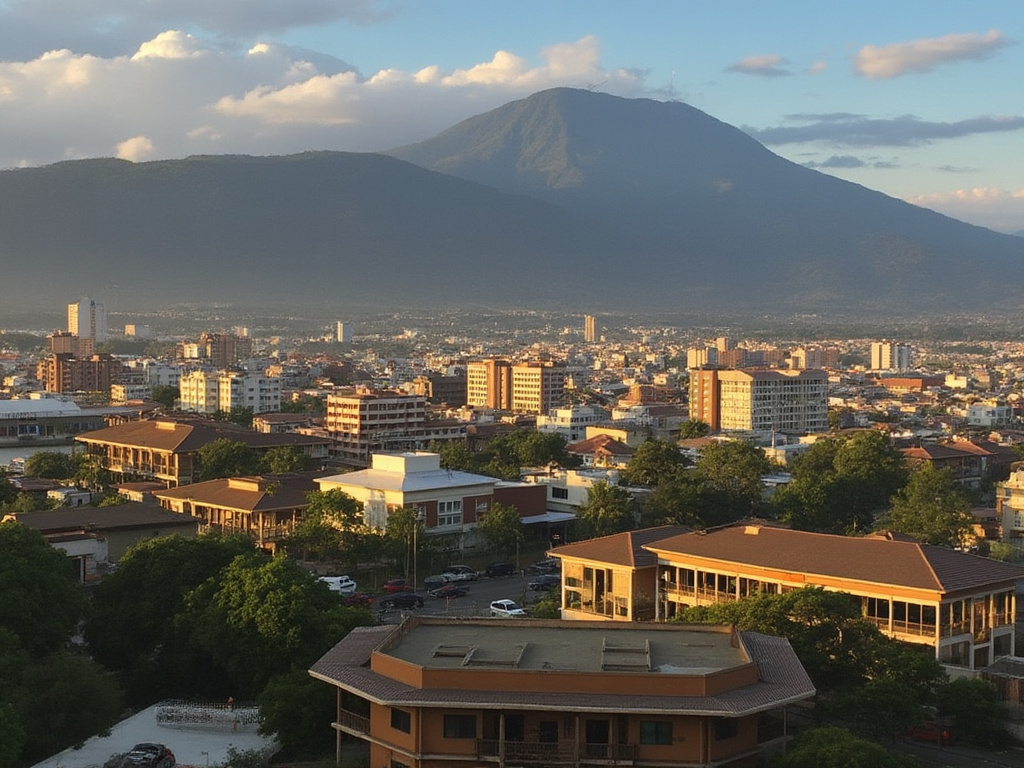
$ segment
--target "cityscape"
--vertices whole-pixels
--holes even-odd
[[[722,0],[716,3],[399,0],[265,0],[255,3],[6,2],[0,13],[0,768],[948,768],[1024,766],[1024,153],[1020,152],[1024,19],[1015,0],[835,4]]]

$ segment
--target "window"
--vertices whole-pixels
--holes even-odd
[[[728,718],[718,718],[715,723],[715,740],[717,741],[734,738],[737,734],[737,720]]]
[[[540,721],[538,729],[538,741],[541,743],[558,743],[558,733],[559,729],[557,721]]]
[[[411,716],[409,712],[393,708],[391,710],[391,727],[402,732],[407,733],[411,733]]]
[[[652,745],[671,745],[672,741],[672,723],[669,721],[640,721],[640,743]]]
[[[551,489],[551,494],[552,498],[557,499],[568,499],[569,494],[567,488],[552,486]]]
[[[393,759],[390,760],[389,768],[408,768],[410,767],[406,764]]]
[[[462,512],[462,500],[457,500],[453,501],[438,501],[438,527],[452,526],[461,525],[463,521]]]
[[[445,714],[443,724],[443,734],[445,738],[462,738],[471,739],[476,738],[476,719],[475,715],[463,715]]]

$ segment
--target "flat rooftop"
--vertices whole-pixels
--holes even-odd
[[[657,625],[614,624],[610,622],[547,626],[521,619],[495,619],[463,623],[435,623],[422,619],[413,631],[399,635],[393,644],[380,650],[384,654],[427,669],[468,668],[511,669],[529,671],[626,672],[686,675],[701,675],[741,666],[751,661],[735,634],[727,628],[699,627],[686,628],[668,627],[660,631]]]

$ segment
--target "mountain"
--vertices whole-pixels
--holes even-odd
[[[924,312],[1014,308],[1024,299],[1024,239],[974,227],[783,160],[740,131],[682,103],[624,99],[587,91],[555,88],[462,122],[429,141],[383,154],[312,152],[286,157],[206,156],[141,164],[109,159],[61,162],[47,167],[0,171],[0,301],[6,307],[60,306],[79,295],[107,298],[115,288],[123,309],[203,300],[253,304],[380,307],[473,305],[658,310]]]
[[[1023,293],[1006,278],[1019,278],[1024,267],[1024,244],[1017,238],[969,225],[798,165],[777,156],[744,133],[684,103],[621,98],[582,90],[552,89],[467,120],[427,141],[388,153],[422,166],[509,192],[548,201],[626,236],[632,245],[620,256],[632,279],[675,283],[682,298],[701,303],[749,303],[807,309],[975,308],[1020,302]]]

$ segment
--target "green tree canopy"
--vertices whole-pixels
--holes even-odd
[[[914,768],[918,763],[913,756],[889,751],[879,744],[853,735],[850,731],[834,726],[824,726],[807,731],[801,735],[792,749],[785,755],[775,757],[770,763],[771,768]]]
[[[259,469],[259,461],[250,447],[243,442],[221,437],[201,447],[196,451],[199,467],[199,479],[204,481],[213,479],[235,477],[255,474]]]
[[[744,441],[715,442],[705,447],[695,465],[697,481],[702,488],[705,497],[717,498],[717,509],[707,510],[700,516],[706,524],[711,525],[730,522],[758,514],[762,510],[764,489],[761,478],[772,471],[772,466],[762,449]]]
[[[650,439],[639,445],[622,473],[622,479],[625,484],[654,487],[664,480],[674,477],[681,469],[690,463],[674,442],[658,439]]]
[[[955,481],[950,470],[937,469],[929,462],[924,462],[915,468],[905,486],[893,497],[891,510],[882,521],[882,526],[909,535],[924,543],[947,546],[960,546],[972,531],[973,519],[970,513],[971,502],[968,496]]]
[[[710,427],[707,423],[700,420],[691,418],[685,422],[680,426],[679,439],[690,439],[703,437],[710,434]]]
[[[159,403],[168,411],[174,410],[176,402],[179,398],[179,388],[172,386],[158,385],[153,387],[152,392],[152,400]]]
[[[485,540],[488,550],[504,558],[508,558],[515,554],[524,539],[523,527],[518,510],[514,507],[495,502],[477,523],[477,531]]]
[[[358,547],[360,534],[364,533],[363,504],[340,489],[313,491],[307,494],[308,505],[301,520],[284,544],[290,553],[309,559],[325,562],[340,563]]]
[[[586,502],[578,508],[576,526],[581,538],[599,537],[629,530],[634,527],[634,519],[632,511],[633,503],[626,489],[603,480],[595,482],[588,490]]]
[[[62,480],[70,479],[75,475],[76,467],[72,456],[68,453],[49,451],[41,451],[31,455],[25,462],[25,474],[29,476],[51,479]]]
[[[941,715],[952,719],[952,733],[958,741],[985,746],[1000,746],[1009,738],[1002,723],[1006,715],[1005,706],[994,684],[987,680],[976,678],[956,678],[939,689],[938,704]]]
[[[267,735],[275,735],[282,748],[282,753],[275,757],[292,760],[299,759],[319,758],[332,753],[334,746],[334,732],[323,725],[333,721],[336,713],[335,690],[321,681],[312,678],[305,669],[294,669],[273,677],[257,698],[262,719],[260,731]]]
[[[0,523],[0,630],[5,629],[18,638],[21,647],[36,657],[58,649],[69,640],[84,611],[84,602],[72,563],[63,552],[50,546],[40,533],[15,522]]]
[[[277,446],[267,450],[260,459],[260,470],[267,473],[278,474],[301,472],[311,469],[312,460],[296,446]]]

